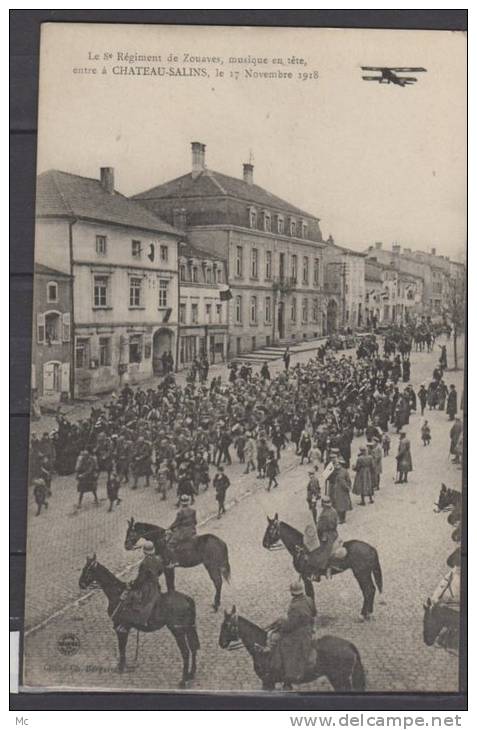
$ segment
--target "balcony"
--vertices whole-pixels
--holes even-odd
[[[296,289],[297,283],[297,278],[295,277],[278,276],[273,278],[272,287],[274,291],[278,291],[282,294],[286,294]]]

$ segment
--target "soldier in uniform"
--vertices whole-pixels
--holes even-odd
[[[315,469],[308,471],[309,479],[307,487],[307,500],[308,506],[313,515],[313,519],[316,525],[317,519],[317,503],[321,496],[321,489],[319,481]]]
[[[408,479],[407,476],[409,471],[413,470],[411,451],[411,447],[409,439],[406,438],[406,432],[400,432],[400,439],[398,449],[398,453],[396,457],[397,465],[396,469],[398,477],[396,483],[407,483]]]
[[[219,466],[216,474],[213,481],[213,485],[216,491],[216,499],[218,503],[218,511],[217,518],[220,519],[222,515],[226,512],[225,506],[225,502],[226,492],[230,485],[230,479],[225,475],[223,467]]]
[[[283,672],[284,682],[284,688],[291,689],[293,683],[298,683],[303,680],[312,643],[314,621],[316,614],[316,609],[311,598],[305,595],[302,581],[295,581],[289,586],[292,597],[286,619],[280,619],[277,623],[279,630],[270,636],[271,667],[274,674],[280,676]]]
[[[83,449],[80,453],[77,460],[75,469],[77,481],[77,490],[79,494],[78,508],[81,506],[84,493],[89,492],[93,492],[95,503],[99,504],[97,497],[97,487],[98,467],[96,457],[87,449]]]
[[[191,542],[196,535],[197,518],[195,509],[190,506],[191,500],[190,495],[182,494],[180,498],[180,507],[177,513],[175,521],[171,524],[168,531],[169,535],[167,541],[167,549],[169,561],[167,567],[171,568],[175,567],[180,564],[176,557],[176,550]]]
[[[145,476],[146,480],[146,486],[149,486],[152,469],[151,462],[152,464],[152,448],[150,442],[145,440],[141,435],[133,447],[132,466],[132,470],[134,481],[132,489],[137,489],[138,480],[140,476]]]
[[[33,493],[37,507],[36,516],[40,515],[43,506],[48,510],[48,500],[47,502],[48,490],[47,486],[45,483],[44,479],[38,478],[33,480]]]
[[[139,567],[136,579],[130,583],[120,605],[118,618],[120,630],[121,625],[133,625],[144,630],[149,628],[148,623],[160,594],[158,579],[164,567],[161,558],[155,554],[154,544],[146,540],[143,545],[144,557]]]
[[[350,498],[351,484],[351,480],[348,471],[345,466],[346,463],[344,457],[338,457],[333,474],[333,480],[330,486],[329,495],[333,507],[336,511],[338,516],[338,524],[342,524],[346,522],[346,512],[352,510],[352,503]]]

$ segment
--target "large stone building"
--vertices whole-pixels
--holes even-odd
[[[254,165],[244,163],[242,179],[209,170],[205,163],[205,145],[195,141],[192,145],[192,169],[187,174],[134,196],[137,201],[171,224],[178,221],[187,232],[188,241],[199,249],[226,260],[229,284],[233,298],[229,302],[229,340],[228,354],[235,355],[277,342],[292,342],[314,337],[326,332],[328,307],[332,310],[338,307],[335,295],[324,291],[323,251],[328,247],[323,241],[318,218],[285,201],[254,183]]]
[[[75,337],[71,360],[74,370],[74,395],[79,396],[109,391],[125,382],[137,383],[161,371],[163,352],[170,351],[175,361],[177,354],[178,301],[178,243],[182,236],[181,232],[115,190],[113,168],[101,168],[100,179],[91,179],[54,170],[43,173],[38,177],[36,219],[36,261],[71,276],[73,288],[72,306],[70,311],[71,337]]]
[[[340,297],[339,310],[337,311],[338,325],[341,329],[349,329],[363,328],[366,323],[365,310],[366,293],[365,288],[365,254],[335,244],[331,236],[327,243],[329,244],[325,250],[326,271],[325,278],[329,287],[333,287]]]
[[[449,290],[451,279],[457,277],[465,281],[465,266],[457,262],[451,261],[449,257],[438,255],[436,249],[432,248],[429,252],[419,250],[413,251],[409,248],[403,248],[397,244],[393,244],[391,250],[383,249],[382,244],[378,242],[368,248],[367,255],[369,260],[392,268],[399,273],[400,280],[403,284],[401,305],[405,306],[406,298],[412,291],[416,291],[415,311],[420,314],[437,318],[442,316],[448,306]]]
[[[206,354],[211,364],[225,361],[227,352],[228,322],[228,302],[221,294],[226,291],[227,270],[225,260],[185,243],[181,243],[179,257],[180,310],[179,314],[180,332],[179,367],[187,366],[197,355]]]
[[[32,372],[31,383],[32,391],[37,394],[40,402],[58,402],[60,398],[69,399],[71,392],[71,374],[70,367],[72,356],[72,345],[73,339],[71,327],[72,292],[71,277],[68,273],[36,263],[34,273],[33,316],[32,359]]]
[[[422,304],[423,290],[423,279],[419,275],[402,272],[396,266],[394,261],[389,265],[379,263],[374,258],[365,260],[365,276],[366,298],[365,314],[367,323],[374,327],[380,324],[404,324],[423,312]]]

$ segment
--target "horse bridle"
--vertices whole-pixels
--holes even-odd
[[[277,537],[277,540],[270,544],[268,548],[268,550],[272,551],[276,550],[280,550],[284,549],[284,544],[279,542],[281,541],[279,522],[275,520],[270,524],[273,524],[274,530]]]

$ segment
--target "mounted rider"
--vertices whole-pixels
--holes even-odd
[[[168,563],[167,568],[172,568],[180,564],[178,563],[176,550],[180,548],[189,545],[197,533],[197,519],[196,510],[191,507],[191,497],[183,493],[180,498],[180,507],[177,513],[175,520],[168,529],[166,537],[167,543]]]
[[[316,614],[316,608],[311,598],[305,595],[303,583],[298,580],[289,585],[292,598],[288,609],[287,618],[279,619],[276,623],[277,629],[269,636],[269,649],[271,653],[271,666],[273,673],[277,676],[283,675],[285,687],[289,687],[294,683],[298,683],[303,680],[312,652],[312,644],[314,621]]]
[[[163,560],[155,554],[154,544],[146,540],[143,545],[144,557],[139,567],[136,579],[129,584],[121,599],[118,609],[118,629],[132,625],[137,628],[147,630],[149,620],[161,593],[158,580],[164,568]]]
[[[332,504],[330,497],[326,495],[321,498],[322,510],[317,520],[316,529],[319,542],[319,547],[313,550],[306,555],[306,566],[312,573],[319,580],[321,574],[326,574],[327,579],[331,577],[332,569],[331,564],[332,558],[342,559],[345,555],[338,537],[338,515]]]

